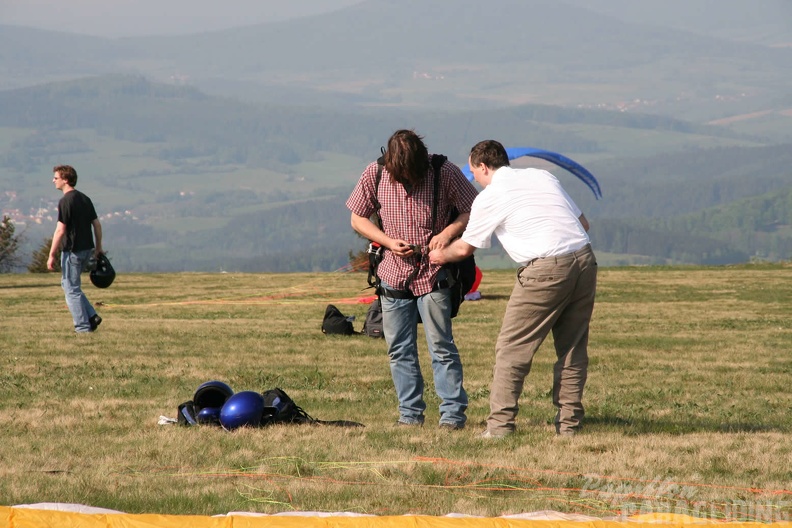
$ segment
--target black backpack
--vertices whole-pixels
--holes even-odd
[[[458,313],[460,305],[465,299],[465,297],[471,290],[476,278],[476,264],[473,255],[462,260],[444,265],[453,283],[450,287],[451,289],[452,310],[451,317],[455,317]]]
[[[264,412],[259,426],[264,426],[281,423],[288,424],[306,424],[330,425],[344,427],[364,427],[362,423],[346,420],[341,420],[325,421],[313,418],[309,415],[299,406],[281,389],[276,387],[275,389],[267,390],[261,393],[264,399]]]
[[[321,328],[322,332],[326,334],[351,335],[355,333],[351,319],[340,312],[338,308],[331,304],[326,307],[326,309]]]
[[[476,265],[474,255],[471,255],[461,261],[447,264],[444,266],[448,274],[448,285],[451,289],[451,299],[452,303],[451,318],[456,317],[466,294],[469,293],[475,281],[475,273]],[[368,249],[369,261],[368,284],[376,289],[378,296],[380,292],[380,280],[376,273],[376,269],[383,257],[383,248],[378,244],[371,242]],[[432,219],[433,233],[437,215],[437,209],[441,169],[448,157],[438,154],[433,154],[431,159],[434,175],[434,189]],[[375,182],[375,198],[378,191],[384,166],[384,148],[382,148],[382,156],[377,160],[378,166]],[[381,220],[379,216],[380,203],[377,201],[374,215],[377,225],[382,228]],[[459,215],[455,207],[451,213],[451,223]],[[411,278],[406,282],[409,284]],[[381,316],[381,306],[379,311]]]
[[[278,423],[311,423],[317,421],[311,417],[300,407],[281,389],[276,387],[275,389],[267,390],[261,393],[264,399],[264,412],[261,421],[261,426]]]

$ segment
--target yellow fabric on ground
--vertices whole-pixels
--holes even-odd
[[[694,518],[686,515],[657,513],[632,516],[626,520],[563,520],[564,514],[558,514],[559,520],[518,519],[511,517],[484,518],[480,517],[396,516],[302,515],[275,515],[231,514],[220,517],[180,515],[110,513],[83,513],[53,509],[37,509],[29,507],[12,507],[0,506],[0,528],[336,528],[625,528],[625,524],[632,528],[685,527],[716,524],[730,528],[792,528],[792,523],[787,521],[770,523],[746,522],[724,522],[719,520]]]

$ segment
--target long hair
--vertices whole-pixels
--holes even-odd
[[[384,156],[385,168],[392,177],[394,181],[402,184],[415,185],[419,184],[425,179],[430,167],[428,150],[423,142],[423,138],[412,130],[401,129],[395,132],[388,141],[387,149]]]

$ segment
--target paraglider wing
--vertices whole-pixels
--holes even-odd
[[[571,159],[558,153],[541,149],[526,147],[515,147],[513,148],[505,148],[510,161],[511,160],[526,156],[535,157],[549,161],[565,169],[573,174],[583,181],[592,191],[597,199],[602,197],[601,190],[598,182],[594,176],[583,166]],[[470,181],[474,180],[468,164],[461,168],[463,172]]]

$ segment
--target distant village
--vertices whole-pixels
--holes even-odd
[[[16,191],[5,191],[0,202],[0,217],[9,217],[19,229],[31,225],[51,225],[54,229],[54,225],[57,220],[57,199],[41,199],[38,205],[25,208],[14,207],[15,202],[17,202],[17,195]],[[115,211],[99,215],[100,220],[112,220],[117,219],[136,220],[140,219],[130,211],[126,210],[124,211]]]

